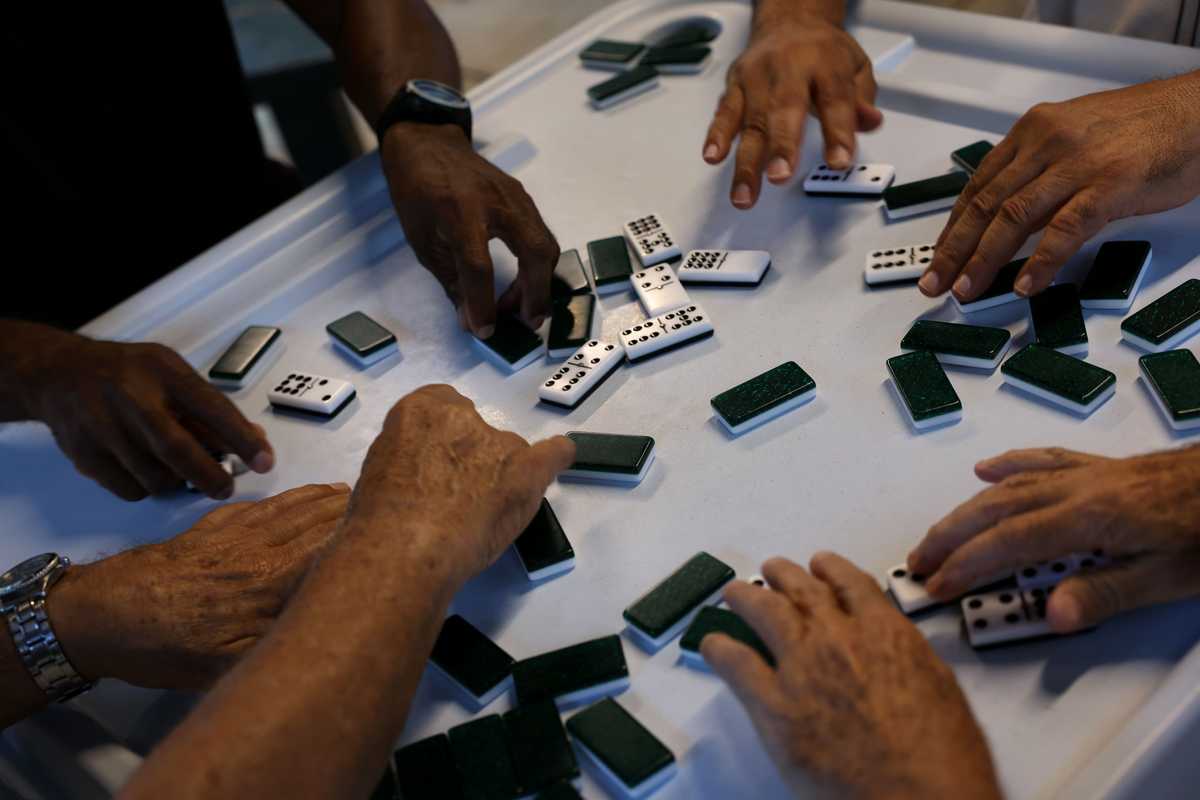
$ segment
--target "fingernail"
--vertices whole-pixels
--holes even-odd
[[[782,180],[791,176],[791,168],[787,160],[781,157],[777,157],[770,162],[767,173],[768,177],[773,180]]]
[[[1029,275],[1024,275],[1019,278],[1014,286],[1015,293],[1021,296],[1028,296],[1032,288],[1033,281]]]
[[[268,472],[273,468],[275,461],[273,453],[267,450],[260,450],[253,458],[250,464],[251,469],[255,472],[260,474],[264,474]]]
[[[928,270],[921,278],[918,283],[919,288],[928,295],[932,295],[937,292],[939,285],[939,279],[937,273]]]
[[[830,166],[837,168],[844,168],[850,166],[851,155],[849,150],[842,146],[836,146],[830,151],[829,160]]]
[[[344,482],[339,482],[331,485],[333,488],[346,491],[350,491],[351,489],[350,485]]]
[[[954,284],[953,291],[961,297],[966,295],[970,291],[971,285],[971,280],[967,275],[963,274],[958,278]]]
[[[719,149],[715,143],[710,143],[705,148],[703,156],[705,159],[710,161],[716,159],[719,152]]]
[[[946,582],[939,573],[928,580],[925,586],[927,592],[932,595],[937,595],[943,588]]]
[[[492,336],[495,332],[495,325],[486,325],[479,328],[475,334],[477,338],[486,340]]]
[[[748,185],[744,184],[739,184],[735,189],[732,197],[733,205],[741,207],[748,207],[751,203],[751,191]]]

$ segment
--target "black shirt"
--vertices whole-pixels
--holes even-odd
[[[0,316],[42,320],[76,328],[232,233],[286,197],[277,168],[264,157],[228,20],[220,0],[184,0],[152,3],[135,1],[116,3],[11,3],[0,18],[0,183],[7,198],[0,248],[5,280],[0,289]]]

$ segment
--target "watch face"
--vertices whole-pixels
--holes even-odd
[[[452,87],[429,79],[416,79],[409,82],[407,87],[409,91],[427,101],[435,104],[455,108],[468,108],[468,103],[464,96]]]
[[[48,553],[33,557],[19,564],[0,576],[0,595],[6,594],[36,579],[47,570],[58,560],[58,556],[52,553]]]

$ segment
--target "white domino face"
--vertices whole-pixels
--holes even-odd
[[[895,170],[892,165],[882,164],[857,164],[845,170],[836,170],[823,163],[817,166],[804,181],[803,188],[806,193],[820,195],[879,196],[890,186],[895,177]]]
[[[571,408],[579,404],[607,378],[623,361],[625,353],[620,344],[598,340],[591,340],[571,356],[568,361],[548,376],[538,391],[538,399],[551,404]]]
[[[332,416],[354,397],[355,391],[353,385],[344,380],[306,373],[291,373],[278,382],[268,393],[268,399],[272,406],[323,416]]]
[[[761,282],[771,263],[770,253],[762,251],[692,250],[687,254],[678,270],[678,277],[682,283],[697,283],[743,285],[756,285]]]
[[[924,587],[927,576],[911,573],[903,563],[890,569],[887,575],[887,586],[896,603],[903,613],[909,615],[940,604],[940,602],[931,597]],[[973,585],[968,591],[973,592],[979,589],[1011,578],[1011,573],[1006,572],[989,576]]]
[[[1012,589],[983,594],[970,595],[962,600],[961,607],[967,635],[971,646],[978,648],[1052,635],[1046,616],[1046,601],[1053,587],[1025,591]]]
[[[1025,591],[1052,586],[1079,572],[1102,567],[1110,562],[1101,550],[1088,553],[1073,553],[1060,558],[1025,566],[1017,570],[1015,574],[1018,588]]]
[[[864,275],[867,285],[919,280],[933,259],[935,245],[931,243],[875,250],[867,255]]]
[[[624,227],[625,235],[643,266],[648,267],[680,256],[681,251],[676,240],[656,214],[649,214],[626,223]]]
[[[631,275],[631,282],[638,297],[648,316],[654,317],[690,304],[690,299],[686,291],[670,267],[663,263]]]
[[[680,346],[690,341],[711,335],[714,330],[712,323],[705,311],[697,305],[694,304],[642,322],[621,332],[621,342],[630,361],[634,362],[666,350]]]
[[[1089,416],[1115,394],[1116,384],[1111,385],[1086,405],[1080,404],[1010,375],[1004,374],[1002,378],[1003,382],[1045,401],[1063,408],[1077,415],[1084,417]]]

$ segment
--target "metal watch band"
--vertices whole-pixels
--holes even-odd
[[[18,654],[33,679],[52,702],[65,702],[90,689],[93,684],[83,679],[68,660],[51,626],[45,610],[46,593],[42,591],[0,609],[6,619]]]

